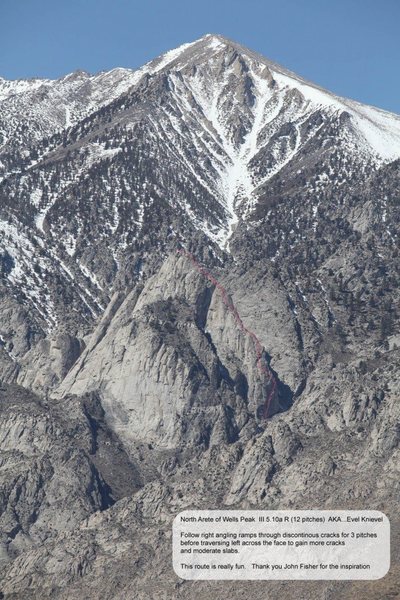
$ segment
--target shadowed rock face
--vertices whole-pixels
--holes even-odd
[[[399,280],[398,241],[400,169],[399,117],[336,97],[233,42],[217,36],[208,36],[150,62],[138,72],[121,69],[93,76],[80,72],[57,81],[0,82],[0,276],[0,372],[3,383],[0,392],[0,470],[1,594],[8,599],[134,599],[263,598],[266,584],[179,582],[171,567],[170,530],[173,517],[184,508],[377,508],[392,518],[392,571],[383,581],[357,584],[317,582],[303,585],[268,583],[269,598],[389,598],[398,587],[397,518],[399,431]],[[10,122],[18,123],[11,137]]]

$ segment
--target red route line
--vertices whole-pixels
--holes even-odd
[[[244,324],[235,306],[229,297],[225,289],[213,275],[202,266],[200,264],[191,253],[184,249],[177,249],[177,252],[190,260],[193,264],[195,268],[201,275],[209,280],[213,284],[220,294],[223,302],[233,316],[239,328],[243,333],[251,338],[254,344],[257,360],[256,364],[261,374],[267,376],[267,385],[272,384],[271,388],[267,396],[264,406],[263,414],[264,418],[268,418],[272,399],[277,387],[277,383],[276,379],[269,368],[264,362],[262,356],[264,348],[255,333],[248,329]]]

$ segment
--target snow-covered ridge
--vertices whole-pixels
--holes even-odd
[[[380,159],[384,162],[389,162],[400,157],[400,115],[336,95],[310,82],[279,65],[221,36],[209,34],[197,42],[206,42],[211,49],[221,49],[221,47],[233,47],[248,61],[253,64],[263,64],[268,67],[281,90],[291,90],[296,89],[315,107],[322,107],[334,110],[349,112],[355,125],[368,145],[370,150],[378,160]]]
[[[36,90],[42,86],[43,84],[50,83],[50,80],[45,79],[9,80],[4,79],[0,77],[0,102],[12,95],[22,94]]]
[[[251,65],[265,65],[271,72],[281,91],[297,89],[312,106],[316,108],[324,107],[333,110],[349,112],[355,125],[369,149],[376,159],[388,162],[400,158],[400,116],[390,112],[349,99],[338,96],[310,82],[275,63],[248,49],[219,35],[208,34],[202,38],[190,44],[185,44],[168,53],[161,59],[157,59],[157,71],[169,65],[179,70],[186,65],[186,60],[196,63],[193,57],[193,53],[197,53],[199,62],[212,61],[216,52],[223,52],[230,48],[234,48]],[[154,61],[143,68],[148,72],[156,72],[152,67]]]
[[[231,236],[242,220],[249,222],[255,208],[262,210],[273,196],[308,176],[302,183],[310,201],[307,207],[315,233],[319,222],[319,211],[326,188],[349,183],[359,168],[362,173],[400,156],[400,117],[336,96],[221,36],[210,35],[170,51],[135,71],[119,68],[93,75],[79,71],[56,80],[0,81],[0,173],[10,156],[16,156],[11,172],[15,174],[3,183],[17,210],[32,219],[23,231],[8,225],[8,213],[3,214],[2,243],[15,263],[8,277],[9,284],[24,291],[25,297],[53,327],[57,308],[47,301],[46,291],[51,277],[57,272],[94,318],[102,309],[114,264],[118,270],[126,255],[149,235],[157,239],[158,232],[149,230],[155,214],[165,210],[172,231],[202,230],[209,240],[228,250]],[[95,256],[98,248],[110,259],[105,278]],[[44,250],[36,273],[31,264],[38,245]],[[50,136],[76,126],[74,130],[46,141]],[[122,99],[103,111],[99,110],[118,98]],[[135,88],[146,74],[146,85]],[[305,163],[308,171],[303,177],[302,168]]]
[[[400,157],[400,116],[338,96],[327,91],[254,52],[219,35],[208,34],[193,42],[187,43],[167,52],[136,70],[124,68],[117,68],[92,75],[83,71],[78,71],[55,80],[43,79],[35,79],[8,81],[0,77],[0,117],[4,111],[4,121],[13,120],[22,109],[21,103],[24,95],[33,106],[28,105],[26,116],[36,120],[40,118],[45,133],[74,125],[82,118],[118,97],[137,84],[144,75],[155,75],[162,71],[181,71],[189,65],[201,66],[212,63],[218,55],[234,50],[249,64],[256,85],[257,74],[253,71],[255,65],[264,66],[269,69],[280,91],[297,89],[315,109],[322,107],[330,110],[345,111],[349,112],[356,128],[370,153],[378,160],[390,161]],[[7,125],[2,126],[6,129],[0,133],[3,138],[1,146],[5,146],[8,136]],[[34,95],[39,91],[49,98],[39,99]],[[14,110],[8,105],[16,103]]]
[[[72,73],[57,80],[0,81],[0,97],[5,98],[0,104],[0,114],[4,115],[5,130],[1,132],[0,151],[7,146],[8,140],[15,140],[11,131],[22,117],[40,128],[30,127],[34,139],[70,127],[108,103],[135,87],[144,75],[157,76],[164,73],[171,82],[171,108],[162,119],[149,117],[157,136],[170,146],[182,165],[199,184],[225,208],[227,221],[220,231],[196,220],[192,207],[185,206],[189,217],[211,237],[222,244],[226,242],[240,218],[245,218],[257,203],[259,189],[294,160],[308,141],[317,135],[321,126],[310,125],[313,116],[321,112],[327,118],[350,114],[351,128],[346,130],[344,137],[349,155],[361,157],[378,165],[400,157],[400,117],[396,115],[343,98],[338,97],[257,54],[218,35],[208,34],[202,38],[169,51],[135,71],[119,68],[91,75],[83,71]],[[218,178],[202,171],[197,160],[192,163],[184,148],[192,145],[201,156],[207,156]],[[89,158],[79,169],[87,169],[93,162],[116,153],[118,149],[104,151],[100,145],[88,142]],[[53,202],[38,211],[36,224],[42,230],[44,219]],[[244,79],[251,90],[253,101],[245,98]],[[178,118],[174,112],[177,107],[183,117]],[[240,128],[245,128],[245,134],[236,134]]]
[[[230,217],[228,231],[231,232],[237,220],[236,210],[242,197],[251,206],[255,191],[293,159],[307,140],[301,137],[300,126],[320,109],[328,115],[349,113],[353,130],[348,140],[348,151],[364,157],[377,165],[400,158],[400,116],[335,95],[309,82],[278,65],[220,36],[209,34],[187,47],[180,47],[170,55],[174,57],[172,71],[186,69],[188,64],[192,63],[201,68],[207,68],[215,62],[220,54],[237,52],[246,64],[253,85],[254,103],[250,110],[252,122],[240,147],[236,147],[229,138],[228,128],[229,116],[223,109],[223,96],[231,94],[235,103],[234,90],[229,89],[228,81],[232,74],[232,66],[226,66],[222,79],[207,80],[205,89],[203,76],[196,74],[186,78],[185,82],[208,120],[212,125],[228,158],[227,168],[221,174],[221,189]],[[297,131],[294,145],[261,180],[257,181],[251,170],[251,162],[265,145],[260,140],[263,130],[274,123],[278,124],[288,95],[296,89],[304,99],[304,105],[290,114],[286,111],[284,118],[292,123]],[[267,68],[273,79],[275,85],[271,88],[263,75],[263,68]]]
[[[251,212],[257,201],[258,191],[270,179],[293,161],[308,141],[317,135],[323,124],[312,125],[313,116],[322,112],[326,119],[338,119],[342,113],[350,114],[351,126],[343,126],[343,142],[349,155],[377,165],[400,157],[400,117],[337,96],[309,83],[275,64],[217,36],[208,35],[195,43],[181,47],[169,54],[173,61],[161,60],[170,82],[173,105],[179,108],[183,118],[177,119],[168,115],[174,134],[178,134],[179,144],[198,146],[200,136],[209,158],[219,176],[219,182],[210,185],[197,167],[197,178],[207,191],[213,193],[226,208],[227,216],[226,227],[217,234],[211,233],[205,223],[201,229],[224,246],[240,218]],[[240,68],[245,69],[245,75],[251,83],[253,102],[243,104],[240,75]],[[254,165],[267,150],[271,165],[262,167]],[[240,143],[234,132],[246,123],[247,132]],[[187,118],[189,114],[197,123],[190,123],[191,138],[187,133]],[[281,129],[290,123],[291,135],[280,133]],[[166,128],[157,125],[158,136],[163,137]],[[235,57],[235,53],[241,57],[243,67]],[[196,132],[197,126],[201,127],[203,133]],[[226,158],[221,161],[221,151]]]
[[[377,158],[385,162],[397,159],[400,155],[400,116],[383,110],[332,94],[297,77],[291,77],[276,70],[273,74],[274,78],[282,88],[296,89],[316,107],[322,107],[349,112],[355,125],[369,146],[371,152],[375,154]]]

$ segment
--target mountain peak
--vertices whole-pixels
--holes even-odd
[[[199,38],[198,42],[204,42],[211,45],[230,45],[232,46],[237,45],[236,42],[227,37],[220,34],[213,33],[209,33]]]

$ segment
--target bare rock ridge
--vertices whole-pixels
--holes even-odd
[[[347,600],[361,595],[369,600],[394,596],[398,587],[399,401],[399,263],[400,117],[332,94],[223,36],[209,35],[162,55],[138,70],[118,69],[93,75],[79,71],[56,80],[0,81],[0,445],[1,449],[0,540],[0,596],[9,600],[156,599],[264,598],[265,584],[178,581],[171,567],[170,528],[175,514],[186,508],[376,508],[387,513],[392,523],[392,570],[381,582],[308,582],[301,586],[276,582],[268,584],[268,599]]]

